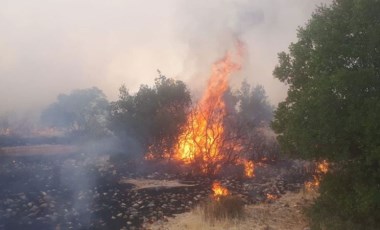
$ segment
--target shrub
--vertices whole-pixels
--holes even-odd
[[[378,229],[378,225],[380,218],[380,176],[378,167],[373,165],[367,165],[363,166],[364,163],[356,163],[348,163],[344,168],[332,174],[327,174],[321,183],[320,190],[321,196],[315,200],[315,205],[308,210],[308,214],[311,218],[312,222],[312,229]]]

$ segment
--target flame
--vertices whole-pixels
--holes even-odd
[[[199,167],[200,172],[207,174],[215,174],[219,172],[224,163],[230,162],[240,164],[244,166],[245,174],[248,177],[254,177],[254,162],[242,158],[237,154],[243,149],[239,142],[230,138],[226,138],[228,133],[225,129],[224,123],[227,113],[226,104],[224,100],[224,96],[229,87],[229,77],[235,72],[241,69],[241,60],[243,56],[244,47],[242,43],[238,41],[237,48],[237,53],[228,52],[224,57],[213,65],[206,89],[203,95],[197,104],[188,115],[187,120],[181,131],[174,149],[164,150],[163,158],[173,158],[185,164],[193,164]],[[154,145],[151,145],[144,159],[155,159],[154,149]]]
[[[212,161],[217,160],[219,153],[219,146],[221,146],[222,137],[224,133],[223,120],[226,114],[226,106],[223,97],[228,88],[228,77],[236,70],[240,69],[240,65],[232,61],[231,55],[227,54],[223,59],[213,65],[212,73],[209,79],[206,91],[201,100],[196,108],[191,114],[185,127],[183,132],[179,138],[177,151],[178,155],[177,157],[187,163],[192,163],[200,154],[205,161],[211,160]]]
[[[213,181],[212,189],[213,193],[213,197],[218,200],[220,199],[220,197],[228,196],[230,193],[228,189],[222,186],[220,182],[216,181],[214,183]]]
[[[190,114],[181,134],[178,140],[175,158],[187,164],[198,162],[203,173],[214,174],[220,170],[224,161],[227,160],[226,154],[220,154],[225,149],[235,149],[240,147],[235,143],[229,142],[224,139],[226,130],[223,123],[227,114],[226,109],[226,105],[223,97],[229,86],[228,80],[230,75],[241,68],[240,61],[234,61],[232,53],[227,53],[224,58],[214,64],[210,78],[209,78],[207,87],[203,96],[197,105]],[[244,164],[247,177],[253,177],[253,162],[249,161],[241,161],[240,163]],[[239,43],[237,57],[241,58],[243,48],[241,43]]]
[[[327,160],[324,160],[320,162],[317,165],[317,171],[321,173],[326,174],[328,172],[329,166],[329,162],[328,164]]]
[[[266,196],[267,200],[272,201],[273,201],[279,198],[279,196],[274,194],[267,193]]]
[[[244,173],[246,177],[250,178],[254,177],[254,171],[255,165],[253,161],[244,159],[239,159],[238,162],[238,164],[242,164],[244,167]]]
[[[305,187],[307,191],[310,191],[318,189],[323,175],[327,173],[329,170],[329,164],[327,160],[322,160],[322,161],[317,163],[316,166],[315,176],[314,174],[313,176],[313,180],[311,181],[305,182]]]
[[[253,161],[251,161],[245,160],[244,163],[245,171],[245,175],[250,178],[253,177],[254,177],[254,165]]]

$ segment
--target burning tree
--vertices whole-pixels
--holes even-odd
[[[229,88],[228,78],[233,72],[238,71],[241,67],[240,63],[233,60],[233,54],[227,53],[225,57],[213,65],[212,73],[209,79],[206,91],[199,102],[190,113],[186,123],[182,128],[182,132],[179,136],[176,148],[174,149],[175,155],[175,159],[179,160],[186,164],[191,164],[197,169],[206,174],[212,175],[218,173],[223,165],[231,163],[236,164],[243,164],[245,167],[246,175],[252,177],[253,175],[253,162],[248,161],[242,157],[243,148],[242,141],[243,140],[239,134],[238,130],[227,130],[226,125],[227,111],[227,107],[224,96]],[[236,57],[241,58],[241,46]]]

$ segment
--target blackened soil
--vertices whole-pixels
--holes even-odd
[[[64,154],[57,156],[39,155],[18,157],[0,156],[0,229],[14,230],[39,229],[142,229],[145,223],[150,223],[160,220],[164,220],[171,215],[189,211],[192,207],[210,196],[212,179],[205,177],[194,177],[178,173],[171,174],[158,171],[141,170],[136,174],[136,162],[122,162],[111,164],[106,156],[92,156],[81,154]],[[276,165],[269,165],[261,168],[257,166],[257,176],[249,181],[230,177],[219,178],[225,186],[233,192],[244,196],[247,203],[255,203],[265,201],[267,193],[282,195],[288,190],[298,190],[307,177],[294,166],[288,163]],[[190,187],[154,188],[135,190],[132,185],[118,183],[122,177],[132,178],[167,179],[178,179],[196,185]]]

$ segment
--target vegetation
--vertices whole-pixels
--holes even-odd
[[[99,138],[107,135],[106,122],[108,114],[108,109],[109,105],[105,96],[101,90],[95,87],[88,89],[74,90],[69,95],[61,94],[57,97],[57,101],[44,110],[41,115],[41,121],[46,125],[63,129],[67,131],[74,139],[91,138]]]
[[[278,157],[278,145],[276,139],[267,135],[268,126],[272,120],[274,107],[269,102],[264,88],[260,84],[253,87],[245,81],[243,81],[239,90],[234,93],[235,100],[237,105],[237,110],[236,117],[240,134],[245,140],[243,141],[244,151],[249,153],[249,157],[256,161],[266,158],[274,159]]]
[[[216,199],[211,198],[203,203],[200,207],[201,212],[206,221],[212,222],[228,219],[240,219],[244,217],[244,203],[240,197],[231,195],[226,195],[228,196],[223,196]]]
[[[191,104],[191,99],[190,94],[185,84],[181,81],[176,81],[170,78],[167,78],[159,73],[159,77],[155,79],[155,85],[151,87],[142,84],[139,90],[135,95],[130,95],[126,87],[122,86],[120,90],[119,100],[115,102],[111,103],[111,114],[109,127],[119,137],[124,140],[127,145],[136,147],[134,150],[143,154],[149,151],[158,155],[164,154],[164,150],[169,149],[175,144],[181,127],[186,120],[187,112]]]
[[[288,53],[283,52],[279,54],[279,64],[274,71],[275,77],[289,85],[288,95],[285,101],[279,104],[274,117],[273,128],[279,134],[278,139],[285,153],[308,159],[327,159],[333,162],[334,167],[322,181],[320,189],[321,195],[310,212],[314,229],[376,229],[380,224],[380,121],[378,117],[380,110],[380,0],[337,0],[329,7],[319,7],[305,27],[298,30],[298,42],[290,45]]]
[[[240,88],[236,93],[236,98],[237,96],[239,106],[238,107],[238,114],[239,118],[249,130],[265,124],[269,124],[273,117],[273,112],[274,108],[269,102],[264,88],[260,85],[253,87],[245,81],[243,81]]]

